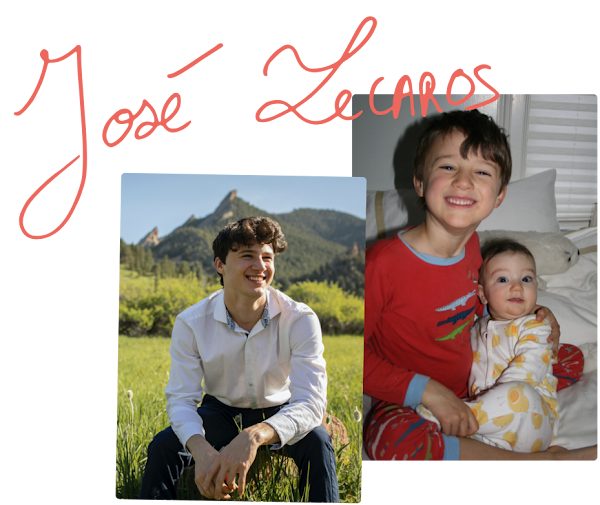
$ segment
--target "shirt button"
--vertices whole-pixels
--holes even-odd
[[[252,387],[254,385],[251,383],[247,384]]]

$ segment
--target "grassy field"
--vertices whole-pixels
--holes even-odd
[[[170,357],[168,351],[170,343],[169,338],[135,338],[120,336],[119,341],[119,377],[117,433],[116,497],[121,498],[137,498],[145,465],[147,447],[154,435],[168,426],[164,390],[169,379]],[[361,423],[355,419],[354,410],[362,411],[362,372],[363,338],[354,336],[333,337],[324,337],[325,353],[328,375],[328,412],[339,418],[347,429],[350,442],[346,448],[336,446],[338,480],[340,488],[340,502],[359,502],[361,478]],[[271,473],[271,478],[252,479],[245,500],[260,501],[290,501],[296,497],[297,480],[288,465],[282,465]],[[126,391],[133,391],[133,397],[129,398]]]

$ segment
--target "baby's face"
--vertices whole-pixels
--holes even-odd
[[[534,260],[525,254],[506,252],[494,257],[486,263],[479,281],[479,295],[483,303],[487,303],[489,312],[494,320],[512,320],[531,313],[537,299],[537,284]]]

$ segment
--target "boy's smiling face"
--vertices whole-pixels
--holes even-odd
[[[453,132],[436,140],[427,158],[423,181],[415,180],[415,188],[419,196],[425,198],[428,218],[432,219],[445,228],[454,231],[474,231],[482,220],[489,216],[494,209],[500,205],[506,193],[506,187],[500,191],[501,181],[499,168],[496,163],[486,160],[478,153],[470,152],[467,160],[460,155],[460,148],[466,136],[456,129]]]
[[[479,278],[478,294],[483,304],[487,304],[489,312],[494,320],[512,320],[531,313],[536,304],[537,296],[537,285],[535,263],[532,258],[522,253],[505,252],[492,257],[484,266],[480,280]]]

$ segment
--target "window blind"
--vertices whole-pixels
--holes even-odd
[[[525,176],[530,176],[554,168],[557,172],[555,191],[557,207],[557,216],[561,229],[566,230],[578,229],[589,225],[597,199],[597,97],[593,95],[531,95],[529,103]]]

